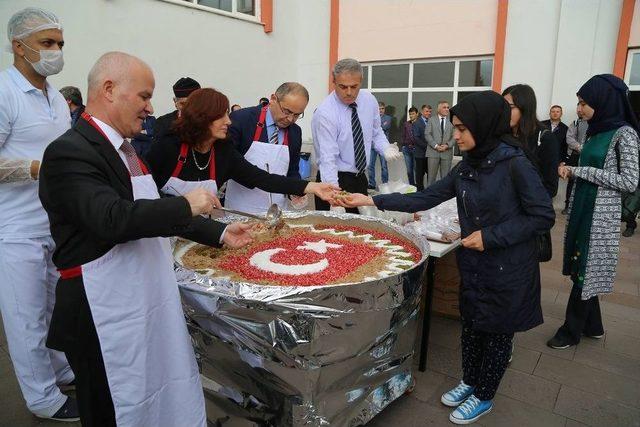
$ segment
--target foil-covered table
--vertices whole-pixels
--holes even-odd
[[[415,266],[401,273],[383,279],[354,284],[326,286],[267,286],[216,279],[189,270],[176,263],[176,270],[188,326],[202,374],[208,413],[219,414],[218,423],[234,419],[235,425],[314,426],[355,426],[364,424],[407,390],[412,384],[412,365],[421,291],[421,276],[429,251],[427,240],[387,221],[355,215],[326,212],[307,212],[286,215],[290,218],[323,216],[327,220],[342,220],[351,225],[395,232],[407,238],[421,250],[423,256]]]

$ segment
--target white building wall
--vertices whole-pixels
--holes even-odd
[[[636,1],[634,5],[632,21],[630,31],[630,35],[628,43],[628,48],[640,47],[640,2]]]
[[[553,86],[551,89],[550,104],[558,104],[564,107],[567,119],[573,120],[576,116],[575,107],[577,100],[575,93],[594,74],[611,73],[613,68],[615,52],[622,7],[622,0],[563,0],[560,15],[560,21],[556,54]]]
[[[516,83],[527,83],[535,89],[538,105],[537,112],[540,120],[548,119],[549,106],[556,104],[563,106],[564,112],[563,121],[568,124],[576,118],[575,107],[577,100],[575,93],[586,80],[595,74],[612,73],[622,5],[622,0],[509,0],[502,89]],[[555,208],[563,208],[567,182],[560,180],[558,195],[554,200]]]
[[[551,98],[551,89],[553,85],[561,0],[509,0],[506,34],[502,89],[514,84],[521,83],[529,84],[536,92],[538,104],[538,113],[541,118],[545,118]]]
[[[503,88],[516,83],[526,83],[532,86],[536,93],[538,104],[538,114],[540,119],[548,119],[548,108],[554,104],[562,105],[565,113],[563,121],[568,122],[575,119],[576,90],[590,77],[595,74],[612,72],[622,5],[622,0],[509,0],[504,66]]]
[[[273,93],[279,84],[285,81],[298,81],[307,87],[311,95],[308,111],[312,112],[327,93],[327,80],[329,41],[328,33],[330,9],[328,0],[301,3],[295,0],[279,0],[274,2],[273,33],[265,34],[262,25],[157,0],[35,0],[1,0],[0,5],[0,34],[6,34],[6,24],[12,14],[27,6],[38,6],[55,12],[63,23],[65,39],[65,67],[62,73],[49,79],[58,88],[67,85],[78,86],[86,95],[86,75],[98,57],[107,51],[120,50],[138,56],[147,62],[154,70],[156,85],[153,101],[156,117],[173,110],[171,85],[180,77],[191,76],[204,86],[214,87],[227,95],[231,102],[245,106],[256,105],[259,98]],[[310,114],[299,123],[303,129],[303,139],[310,139]],[[0,66],[3,70],[14,61],[11,54],[4,52],[0,56]]]

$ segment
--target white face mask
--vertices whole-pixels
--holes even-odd
[[[58,73],[62,70],[64,63],[63,54],[62,50],[36,50],[30,47],[23,42],[21,44],[34,52],[38,52],[40,56],[40,60],[34,63],[30,62],[25,55],[25,60],[30,63],[34,70],[43,77],[47,77]]]

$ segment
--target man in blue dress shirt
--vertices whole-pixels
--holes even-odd
[[[311,124],[318,171],[317,180],[339,185],[344,191],[367,194],[368,181],[365,173],[368,162],[367,156],[373,149],[388,161],[404,158],[395,145],[390,145],[381,126],[378,102],[372,94],[361,89],[363,72],[361,64],[354,59],[348,58],[337,61],[332,72],[335,89],[316,109]],[[329,204],[316,197],[316,210],[329,210]],[[358,213],[357,208],[346,210],[353,213]]]

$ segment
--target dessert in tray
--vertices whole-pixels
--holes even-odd
[[[236,250],[213,248],[191,242],[179,246],[175,253],[177,262],[187,268],[214,278],[227,278],[233,281],[278,286],[310,286],[358,283],[395,275],[414,266],[422,257],[420,250],[409,240],[389,229],[364,227],[345,221],[330,221],[322,217],[307,217],[288,222],[284,227],[275,230],[257,226],[255,230],[255,241],[247,247]]]

